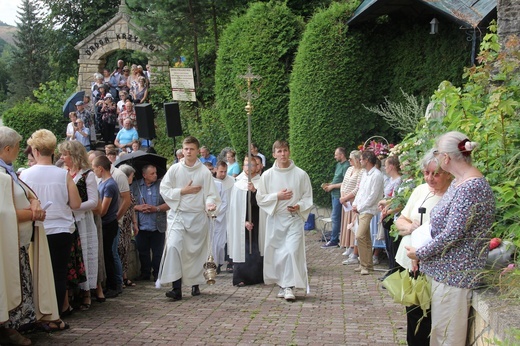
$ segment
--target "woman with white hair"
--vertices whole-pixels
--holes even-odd
[[[410,246],[406,247],[408,258],[420,261],[421,269],[431,280],[432,286],[431,290],[432,294],[431,309],[432,325],[430,345],[465,345],[468,325],[468,317],[471,304],[472,290],[479,285],[481,272],[485,265],[489,249],[488,245],[495,212],[495,199],[489,184],[478,169],[472,165],[471,153],[477,148],[477,143],[470,141],[467,136],[459,132],[453,131],[439,137],[434,148],[434,154],[443,170],[452,174],[455,178],[442,198],[431,211],[430,220],[432,241],[417,249]]]

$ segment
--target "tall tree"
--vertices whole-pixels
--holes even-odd
[[[42,7],[36,0],[23,0],[18,12],[18,16],[17,31],[14,38],[16,48],[13,53],[13,57],[10,68],[12,80],[9,87],[15,98],[20,99],[27,97],[33,97],[33,90],[39,87],[39,84],[45,81],[49,73],[48,58],[48,42],[47,40],[48,28],[45,24],[42,15]]]
[[[172,0],[168,1],[144,0],[127,0],[128,5],[132,11],[132,17],[142,29],[139,33],[139,36],[149,42],[159,42],[168,48],[164,51],[160,52],[166,60],[177,59],[181,56],[186,57],[185,66],[192,66],[195,71],[195,82],[197,90],[197,98],[204,103],[205,98],[201,91],[211,98],[213,93],[207,90],[214,85],[212,80],[214,73],[215,54],[219,36],[219,32],[233,14],[245,11],[249,0]],[[203,83],[211,83],[210,87]]]
[[[58,52],[50,57],[51,73],[51,78],[58,80],[65,80],[70,77],[77,75],[78,67],[77,63],[78,57],[78,53],[74,46],[111,19],[117,12],[121,0],[39,0],[46,5],[49,11],[46,17],[50,27],[54,28],[49,35],[51,36],[49,42],[51,51]]]

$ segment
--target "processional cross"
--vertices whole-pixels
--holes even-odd
[[[253,108],[251,101],[259,97],[259,93],[252,92],[251,87],[252,81],[261,79],[261,76],[252,74],[252,67],[248,65],[247,73],[244,75],[239,75],[238,77],[246,80],[247,84],[247,91],[241,92],[240,96],[247,101],[245,108],[247,114],[248,124],[248,183],[252,182],[251,181],[251,164],[252,160],[251,149],[251,115]],[[248,188],[248,220],[252,223],[251,196],[251,192]],[[249,253],[252,254],[252,233],[253,232],[249,231]]]

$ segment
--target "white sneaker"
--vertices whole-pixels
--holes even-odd
[[[350,256],[353,252],[353,248],[348,247],[342,255],[345,256]]]
[[[286,289],[285,287],[284,299],[288,301],[295,300],[295,294],[294,296],[292,288],[288,287]]]
[[[281,287],[280,286],[279,291],[277,295],[277,298],[284,298],[285,296],[285,289]]]
[[[373,264],[375,265],[380,264],[379,258],[377,256],[373,256]]]
[[[345,265],[359,264],[358,256],[353,256],[351,255],[348,259],[342,262]]]

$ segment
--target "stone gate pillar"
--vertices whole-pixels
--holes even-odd
[[[122,0],[118,12],[113,18],[75,46],[79,53],[78,90],[82,90],[90,94],[91,83],[94,81],[94,74],[102,71],[106,63],[106,57],[110,54],[118,50],[131,50],[143,52],[148,56],[150,65],[159,72],[168,72],[168,62],[159,60],[153,57],[156,51],[165,49],[165,47],[157,45],[151,42],[144,41],[139,37],[137,33],[140,29],[134,25],[123,0]]]

